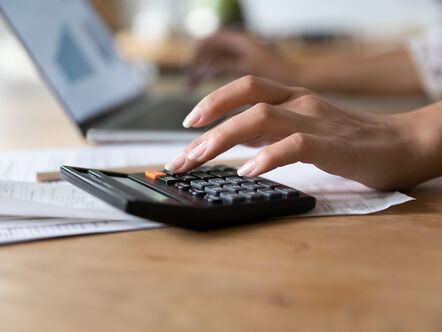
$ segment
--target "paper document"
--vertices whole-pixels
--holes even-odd
[[[122,211],[104,202],[82,190],[65,182],[57,183],[33,183],[4,181],[0,181],[0,214],[10,216],[47,217],[64,217],[80,219],[86,219],[93,218],[111,220],[133,220],[137,218]]]
[[[115,232],[148,229],[162,227],[162,225],[140,220],[126,221],[92,220],[59,219],[23,218],[18,219],[12,218],[3,218],[0,218],[0,244],[4,244],[20,242],[43,239],[58,237],[89,234]]]
[[[382,192],[374,190],[354,181],[350,180],[324,172],[312,165],[306,164],[298,163],[279,168],[263,175],[265,177],[272,180],[283,183],[288,186],[293,187],[317,198],[316,208],[302,216],[318,216],[345,215],[366,214],[380,211],[386,209],[391,206],[404,203],[414,199],[399,192]]]

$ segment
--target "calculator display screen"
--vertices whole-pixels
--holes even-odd
[[[142,194],[144,195],[150,200],[161,203],[168,202],[170,202],[171,198],[155,191],[146,187],[128,178],[120,177],[113,177],[113,179],[129,187],[138,191]]]

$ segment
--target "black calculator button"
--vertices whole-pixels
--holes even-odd
[[[240,184],[246,182],[246,180],[244,180],[244,179],[240,177],[235,176],[233,177],[228,177],[227,176],[226,181],[234,184]]]
[[[274,189],[279,192],[280,192],[286,197],[298,197],[299,195],[299,191],[295,189],[291,188],[287,186],[279,186]]]
[[[180,181],[179,179],[173,176],[159,176],[157,180],[161,183],[167,185],[172,185]]]
[[[192,188],[187,192],[191,195],[195,197],[204,197],[206,194],[207,193],[203,190],[195,189]]]
[[[199,189],[201,190],[205,188],[205,187],[210,185],[211,184],[204,180],[193,180],[195,181],[191,181],[190,184],[193,188]]]
[[[265,179],[260,177],[243,177],[244,180],[248,182],[256,183],[261,181],[265,181]]]
[[[274,188],[281,185],[281,184],[271,181],[267,180],[263,180],[265,181],[259,181],[258,184],[262,186],[270,188]]]
[[[258,193],[262,194],[265,198],[270,199],[275,199],[280,198],[282,197],[282,193],[274,190],[270,188],[260,188],[259,190],[258,188]]]
[[[175,188],[181,191],[187,191],[192,188],[191,187],[188,183],[182,182],[179,182],[175,183]]]
[[[176,177],[183,181],[187,181],[198,180],[199,178],[195,176],[188,174],[183,174],[181,175],[177,175]]]
[[[208,193],[213,195],[217,195],[222,192],[226,192],[227,190],[221,187],[217,186],[207,186],[203,189]]]
[[[242,190],[238,192],[238,193],[243,196],[247,199],[253,201],[261,200],[264,199],[263,195],[257,192],[250,190]]]
[[[162,172],[168,175],[172,176],[176,176],[177,174],[172,171],[164,169],[163,171],[162,169]]]
[[[216,165],[211,168],[212,171],[236,171],[236,169],[226,165]]]
[[[237,171],[235,170],[231,170],[233,171],[211,171],[210,173],[215,176],[218,177],[224,178],[228,177],[232,177],[237,176]]]
[[[220,194],[220,198],[227,202],[232,203],[242,203],[245,201],[245,197],[236,193],[230,192],[224,192]]]
[[[214,195],[208,194],[204,196],[204,199],[208,202],[213,204],[217,204],[222,203],[222,199],[219,197]]]
[[[208,173],[202,172],[194,172],[196,173],[192,173],[192,175],[197,177],[203,180],[205,180],[210,179],[216,177],[213,175]]]
[[[244,182],[246,183],[242,183],[241,185],[244,189],[251,190],[258,190],[256,189],[264,188],[263,186],[255,183],[249,182]]]
[[[239,185],[233,184],[227,184],[222,187],[228,191],[233,192],[238,192],[240,190],[245,189],[243,188]]]
[[[191,174],[200,172],[205,173],[207,172],[212,168],[207,166],[202,166],[200,167],[199,167],[189,171],[188,173]]]
[[[209,179],[208,182],[212,184],[220,186],[224,185],[228,183],[227,181],[221,178],[211,178],[213,179]]]

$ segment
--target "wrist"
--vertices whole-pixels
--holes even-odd
[[[439,103],[405,114],[409,129],[411,130],[407,133],[413,138],[415,153],[418,157],[419,170],[423,181],[432,178],[437,177],[442,175],[442,103]]]

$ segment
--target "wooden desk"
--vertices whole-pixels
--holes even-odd
[[[374,215],[299,219],[289,219],[208,233],[197,233],[171,228],[125,233],[87,236],[0,247],[0,318],[2,331],[222,331],[359,331],[442,331],[442,178],[420,186],[411,193],[417,200]],[[25,100],[0,100],[0,149],[77,145],[86,144],[46,92],[41,91]]]

